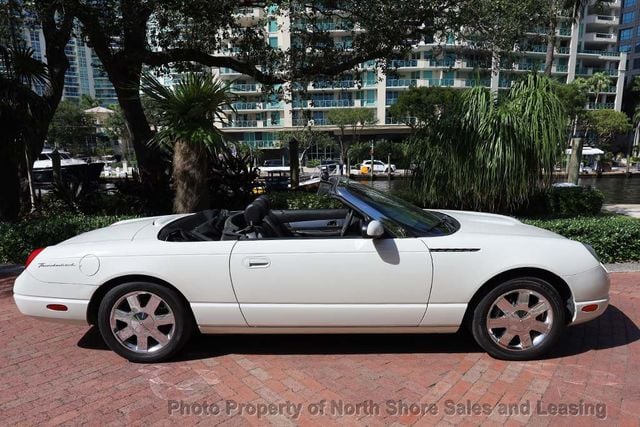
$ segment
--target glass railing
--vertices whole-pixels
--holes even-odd
[[[615,51],[596,50],[592,49],[579,49],[578,51],[579,53],[588,54],[592,54],[602,56],[607,56],[616,57],[620,55],[619,52]]]
[[[235,110],[253,110],[258,108],[258,104],[254,102],[238,102],[232,104]]]
[[[320,100],[312,101],[313,106],[317,108],[323,108],[344,107],[354,106],[354,101],[349,99],[339,99],[337,100]]]
[[[557,47],[556,50],[558,54],[570,54],[570,48],[568,47]]]
[[[454,79],[427,79],[428,85],[432,87],[436,86],[437,87],[442,86],[446,87],[453,86],[454,84]]]
[[[415,124],[416,122],[416,118],[414,117],[406,117],[400,120],[394,117],[389,116],[385,118],[385,124],[390,125],[405,125],[408,123]]]
[[[593,110],[610,109],[614,109],[616,104],[612,103],[589,103],[588,105],[588,109]]]
[[[478,86],[489,87],[491,86],[491,80],[489,79],[482,79],[478,80],[472,79],[467,79],[469,80],[465,80],[465,86],[468,87],[474,87]]]
[[[257,91],[257,85],[255,84],[232,84],[230,87],[231,91],[244,92],[253,92]]]
[[[417,84],[417,80],[415,79],[388,79],[386,82],[386,86],[389,87],[409,87],[416,86]]]
[[[435,60],[431,59],[428,63],[430,67],[453,67],[457,64],[455,60]]]
[[[617,76],[619,71],[615,70],[602,69],[590,68],[579,68],[577,69],[576,70],[576,74],[581,75],[591,75],[597,73],[604,73],[610,76]]]
[[[412,59],[410,60],[392,60],[391,63],[391,67],[397,68],[408,67],[417,67],[418,65],[418,60]]]
[[[257,127],[257,124],[258,126],[257,120],[237,120],[229,123],[230,128],[231,127],[248,127],[246,128]]]

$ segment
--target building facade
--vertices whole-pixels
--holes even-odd
[[[231,137],[260,149],[280,148],[279,132],[307,126],[336,133],[337,129],[326,119],[330,109],[359,107],[370,108],[375,112],[377,123],[364,131],[377,137],[406,132],[407,127],[393,119],[388,108],[396,102],[401,93],[412,87],[442,86],[462,89],[480,85],[495,91],[507,90],[518,77],[533,71],[543,71],[546,52],[545,28],[532,29],[516,51],[501,59],[498,64],[452,38],[415,46],[409,56],[392,62],[392,72],[384,73],[377,71],[373,63],[360,64],[357,80],[347,74],[337,81],[316,81],[303,88],[297,83],[288,84],[289,99],[281,99],[265,95],[260,84],[250,77],[225,68],[213,70],[214,75],[227,82],[239,99],[235,104],[235,112],[229,112],[225,132]],[[579,22],[574,22],[568,17],[559,20],[552,78],[567,84],[578,78],[587,78],[596,73],[605,73],[611,78],[611,85],[599,94],[591,93],[587,109],[621,109],[628,51],[618,48],[618,40],[623,34],[619,29],[622,0],[613,0],[598,8],[592,5],[586,7]],[[290,22],[289,18],[278,15],[269,16],[267,9],[245,9],[239,19],[248,21],[265,18],[269,45],[285,50],[290,47],[297,31],[305,31],[304,23]],[[353,29],[336,20],[329,20],[321,25],[333,36],[335,45],[349,46]],[[234,47],[230,45],[225,51],[233,53]]]
[[[619,43],[619,51],[627,53],[628,57],[627,70],[628,68],[628,79],[640,73],[640,0],[622,0],[621,11],[618,19],[619,23],[618,39]]]
[[[64,100],[79,101],[83,95],[90,96],[98,100],[103,107],[118,103],[117,96],[113,87],[93,50],[85,43],[75,38],[71,38],[64,50],[69,60],[69,68],[65,75],[65,83],[63,95]],[[33,49],[35,58],[46,63],[45,40],[41,29],[24,29],[27,45]]]

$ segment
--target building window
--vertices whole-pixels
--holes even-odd
[[[633,36],[633,29],[629,28],[630,29],[626,29],[620,30],[619,36],[619,40],[621,41],[630,40]]]
[[[633,6],[636,4],[636,0],[624,0],[623,3],[623,8],[625,8]]]
[[[632,11],[630,12],[623,13],[622,20],[622,24],[628,24],[634,21],[634,12]]]
[[[619,48],[619,52],[624,53],[626,53],[631,52],[632,48],[632,46],[630,45],[621,45]]]
[[[635,58],[633,62],[633,69],[640,69],[640,58]]]

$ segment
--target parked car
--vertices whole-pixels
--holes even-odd
[[[381,172],[388,173],[390,167],[392,173],[396,171],[396,166],[393,164],[389,165],[379,160],[374,160],[373,167],[374,172]],[[370,168],[371,164],[371,160],[367,160],[363,162],[362,161],[362,166],[368,168]]]
[[[478,344],[494,357],[511,360],[535,359],[553,348],[567,326],[583,323],[602,315],[609,303],[609,276],[591,247],[502,215],[446,210],[422,210],[398,198],[337,176],[321,183],[319,191],[341,203],[341,209],[271,210],[268,198],[261,196],[242,211],[210,210],[197,213],[126,220],[32,252],[14,286],[14,299],[21,313],[46,319],[96,325],[108,346],[123,357],[135,362],[159,362],[172,357],[183,348],[195,328],[204,333],[452,333],[467,327]]]

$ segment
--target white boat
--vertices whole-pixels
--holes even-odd
[[[88,163],[82,159],[74,158],[68,152],[59,150],[61,171],[62,178],[68,177],[82,181],[97,181],[105,163]],[[45,148],[34,162],[33,167],[33,177],[36,182],[45,183],[53,182],[53,150]]]

